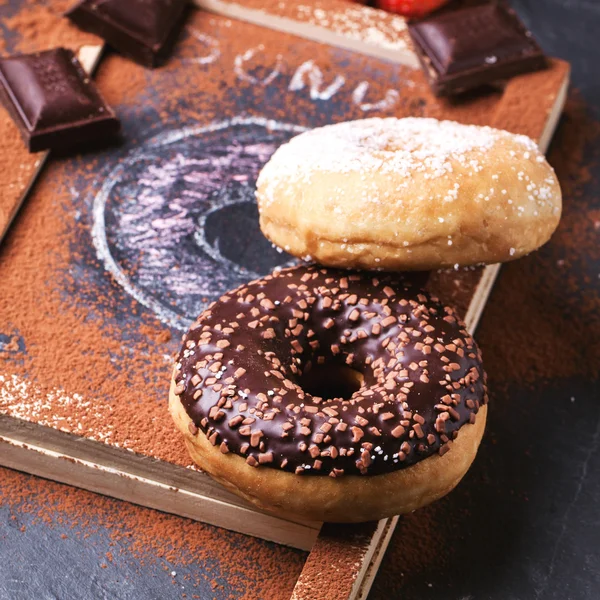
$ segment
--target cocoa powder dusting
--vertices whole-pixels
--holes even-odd
[[[102,568],[119,569],[119,564],[131,558],[142,567],[189,568],[192,578],[191,589],[206,587],[207,580],[215,591],[215,597],[237,599],[275,598],[288,599],[304,562],[304,553],[196,522],[166,514],[9,470],[0,468],[0,495],[2,506],[8,509],[12,523],[19,526],[25,535],[27,529],[19,523],[26,521],[29,527],[43,526],[64,531],[62,539],[72,537],[84,541],[87,547],[99,544],[98,562]],[[110,550],[106,555],[96,536],[99,531],[109,539]],[[187,594],[192,598],[205,598],[205,596]],[[222,591],[224,581],[228,593]],[[60,544],[54,549],[60,553]],[[182,596],[174,592],[173,598]]]
[[[345,0],[304,0],[300,2],[282,2],[278,0],[240,0],[236,3],[252,12],[260,11],[271,17],[287,19],[326,30],[331,35],[338,36],[348,41],[358,42],[396,52],[405,52],[411,45],[405,19],[393,13],[374,9],[370,7],[350,4]]]
[[[114,106],[135,102],[139,100],[147,85],[147,69],[117,54],[108,51],[98,67],[95,76],[96,82],[102,90],[103,96],[108,104]]]
[[[321,600],[336,600],[340,598],[349,598],[355,585],[357,575],[356,564],[366,556],[370,549],[373,536],[378,527],[378,522],[367,522],[348,526],[343,524],[325,523],[320,532],[318,541],[309,555],[303,569],[302,573],[295,586],[292,600],[299,600],[317,598]]]
[[[71,49],[76,52],[82,45],[98,45],[102,43],[101,39],[91,34],[83,32],[76,27],[67,19],[63,17],[64,12],[73,4],[73,0],[28,0],[15,15],[5,20],[4,24],[9,31],[19,36],[11,52],[28,53],[60,46]]]

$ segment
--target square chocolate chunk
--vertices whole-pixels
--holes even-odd
[[[120,130],[119,122],[112,110],[107,106],[93,82],[86,73],[72,51],[59,48],[38,53],[4,58],[0,58],[0,99],[17,125],[26,144],[31,152],[47,149],[65,149],[113,136]]]
[[[437,13],[423,20],[409,24],[409,31],[415,45],[420,60],[434,92],[438,95],[455,94],[519,74],[543,68],[547,65],[543,52],[513,10],[501,0],[454,8]]]
[[[83,0],[67,12],[68,18],[79,27],[101,37],[116,50],[144,66],[154,68],[171,46],[182,18],[187,1],[183,0]]]

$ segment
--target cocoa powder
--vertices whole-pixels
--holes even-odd
[[[82,45],[98,45],[102,43],[101,39],[96,36],[83,32],[77,28],[67,19],[63,17],[64,12],[73,4],[73,0],[27,0],[16,14],[5,20],[4,24],[9,31],[18,34],[15,45],[11,48],[11,52],[29,53],[61,46],[77,51]]]
[[[137,102],[146,88],[148,71],[141,66],[117,54],[108,51],[98,67],[95,76],[96,81],[102,90],[106,102],[118,109],[119,105]]]
[[[18,526],[23,535],[28,535],[27,530],[42,527],[63,531],[61,539],[74,538],[85,541],[87,549],[98,547],[98,562],[102,568],[119,569],[119,564],[133,560],[143,567],[171,569],[186,568],[190,578],[185,585],[201,589],[209,582],[220,598],[226,597],[222,590],[222,580],[226,580],[230,598],[253,600],[257,598],[288,599],[302,567],[305,553],[268,543],[186,519],[169,515],[6,469],[0,468],[0,504],[8,509],[12,524],[0,522],[0,540],[3,527]],[[106,554],[104,541],[108,538],[110,551]],[[53,549],[60,553],[60,541]]]

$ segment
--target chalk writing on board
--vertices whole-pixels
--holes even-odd
[[[206,65],[211,64],[219,58],[221,54],[218,41],[214,38],[208,35],[198,31],[192,28],[188,28],[188,30],[191,35],[195,39],[209,51],[205,56],[196,56],[185,60],[184,62]]]
[[[322,72],[314,60],[309,60],[300,65],[294,74],[288,88],[291,91],[298,91],[304,89],[307,79],[310,86],[310,97],[314,100],[328,100],[332,98],[334,94],[338,92],[345,83],[345,78],[341,75],[337,74],[331,84],[324,89],[322,89],[324,77]]]
[[[249,49],[245,53],[237,55],[234,60],[234,71],[239,79],[258,85],[267,86],[275,80],[280,75],[283,62],[282,56],[277,54],[275,67],[262,78],[258,78],[247,71],[244,64],[251,60],[258,53],[264,51],[264,45],[259,45],[258,47]]]
[[[0,331],[0,352],[12,355],[26,352],[25,351],[25,344],[24,340],[18,333],[14,332],[7,334]]]
[[[132,297],[155,313],[163,322],[182,330],[212,301],[228,290],[270,271],[278,265],[292,264],[292,259],[271,246],[260,232],[254,192],[257,174],[277,147],[304,129],[298,126],[257,118],[235,118],[203,127],[190,127],[161,134],[134,150],[111,170],[93,201],[93,222],[92,235],[97,254],[113,277]]]
[[[364,101],[370,84],[366,81],[361,81],[352,93],[352,100],[363,112],[391,110],[399,101],[399,93],[395,90],[387,90],[385,97],[377,102],[372,103]]]
[[[347,82],[345,76],[337,72],[332,78],[331,83],[324,88],[324,75],[322,70],[315,60],[311,59],[299,65],[293,73],[288,86],[289,91],[300,92],[308,86],[310,98],[314,101],[323,101],[330,100],[344,88]],[[259,61],[259,56],[266,48],[261,44],[235,56],[233,63],[233,71],[240,80],[255,85],[266,87],[273,83],[283,73],[284,63],[282,55],[277,54],[274,65],[268,67]],[[400,98],[399,91],[392,89],[387,90],[383,98],[376,100],[367,100],[369,81],[360,81],[350,93],[350,100],[363,112],[369,112],[376,111],[383,112],[392,110],[397,104]],[[197,40],[203,48],[208,50],[207,54],[184,59],[184,62],[205,65],[209,65],[221,58],[220,42],[216,39],[192,28],[188,28],[189,35]],[[253,61],[259,62],[260,66],[261,76],[257,76],[252,67]]]

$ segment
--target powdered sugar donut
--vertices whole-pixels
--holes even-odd
[[[533,251],[547,241],[559,222],[561,211],[561,190],[553,171],[531,138],[491,128],[420,118],[374,118],[335,124],[303,133],[278,149],[259,175],[257,189],[261,229],[267,238],[293,255],[311,258],[325,265],[368,269],[415,270],[512,260]]]

